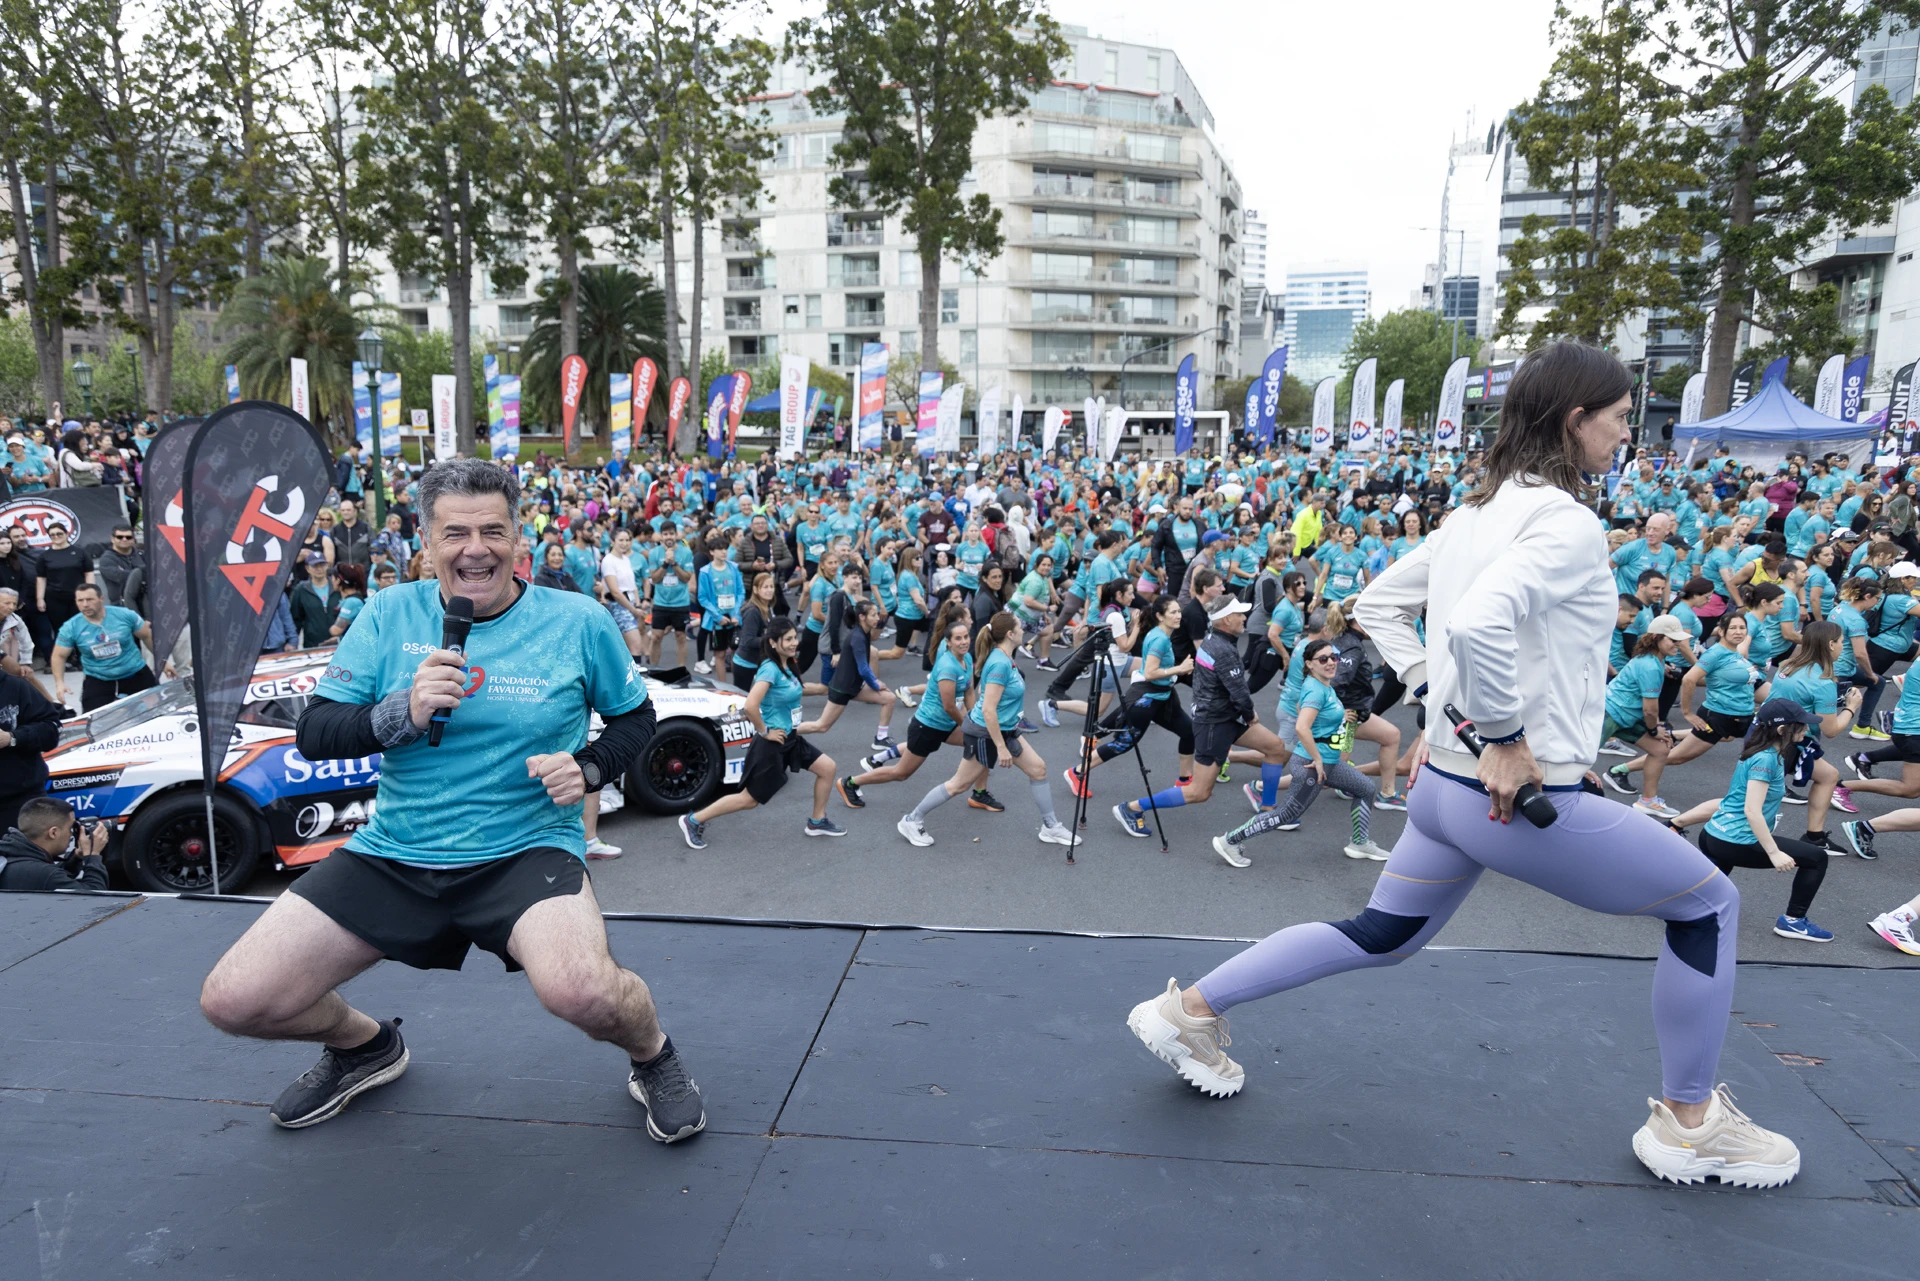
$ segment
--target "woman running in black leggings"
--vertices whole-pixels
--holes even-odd
[[[1193,659],[1176,662],[1171,635],[1180,626],[1182,606],[1176,598],[1169,596],[1158,599],[1151,608],[1151,619],[1143,612],[1139,622],[1146,632],[1136,636],[1131,648],[1143,662],[1142,683],[1128,702],[1118,729],[1087,758],[1088,772],[1084,777],[1075,766],[1063,771],[1070,790],[1081,799],[1090,796],[1089,778],[1092,769],[1128,752],[1151,724],[1158,724],[1177,735],[1181,779],[1193,776],[1194,724],[1181,703],[1176,679],[1193,671]],[[1130,697],[1123,689],[1120,698]]]

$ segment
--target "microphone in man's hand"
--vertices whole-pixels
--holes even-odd
[[[464,651],[473,622],[473,605],[469,598],[457,595],[450,598],[445,608],[440,648],[460,652],[464,660]],[[435,747],[439,746],[445,728],[451,717],[451,708],[435,710],[431,715],[428,733],[428,744]]]
[[[1557,820],[1557,811],[1549,797],[1535,783],[1527,782],[1518,789],[1514,798],[1514,804],[1534,826],[1545,829]],[[1443,709],[1461,741],[1476,758],[1481,757],[1485,745],[1470,721],[1452,704],[1446,704]]]

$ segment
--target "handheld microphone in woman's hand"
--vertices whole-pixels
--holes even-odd
[[[1515,807],[1536,827],[1546,829],[1556,821],[1558,814],[1549,797],[1535,783],[1527,782],[1520,787],[1514,797]],[[1444,711],[1461,741],[1476,758],[1482,755],[1485,745],[1470,721],[1452,704],[1445,704]]]
[[[473,605],[469,598],[456,595],[449,599],[444,612],[441,648],[459,652],[463,656],[473,622]],[[453,709],[436,709],[431,715],[428,733],[428,746],[438,747]]]

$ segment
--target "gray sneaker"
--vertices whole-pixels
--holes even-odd
[[[386,1048],[371,1053],[325,1047],[318,1063],[282,1093],[269,1111],[272,1121],[284,1128],[306,1128],[337,1116],[354,1096],[395,1080],[405,1073],[411,1058],[399,1030],[402,1019],[395,1018],[382,1027],[392,1033]]]
[[[674,1143],[702,1131],[707,1123],[700,1090],[684,1067],[671,1040],[667,1038],[660,1054],[644,1065],[630,1060],[629,1094],[647,1110],[647,1133],[660,1143]]]
[[[803,832],[808,837],[841,837],[847,835],[847,830],[836,823],[829,816],[818,819],[808,819]]]
[[[1237,1094],[1244,1084],[1243,1068],[1222,1052],[1231,1042],[1225,1017],[1197,1019],[1183,1012],[1177,979],[1170,979],[1164,994],[1135,1006],[1128,1016],[1127,1025],[1153,1055],[1170,1065],[1181,1077],[1210,1097],[1226,1097]]]

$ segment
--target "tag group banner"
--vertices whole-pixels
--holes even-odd
[[[1103,428],[1101,456],[1110,461],[1117,456],[1126,421],[1126,411],[1120,405],[1107,409]]]
[[[289,360],[290,382],[290,400],[293,411],[311,422],[309,376],[308,363],[305,359],[296,357]]]
[[[615,459],[624,458],[631,449],[633,412],[633,379],[631,374],[622,372],[609,374],[609,436],[611,455]]]
[[[433,374],[432,379],[432,416],[435,444],[435,459],[441,461],[449,460],[456,456],[458,436],[455,412],[457,381],[453,374]]]
[[[810,376],[810,361],[802,356],[786,354],[781,357],[779,406],[780,410],[780,432],[779,457],[784,460],[804,456],[804,440],[807,424],[807,395]]]
[[[944,375],[937,371],[922,371],[919,378],[917,413],[915,428],[916,452],[922,456],[931,456],[937,449],[938,415]]]
[[[1194,414],[1197,407],[1197,379],[1194,355],[1188,354],[1180,363],[1176,373],[1174,419],[1175,455],[1184,455],[1192,449],[1195,435]]]
[[[1761,385],[1763,386],[1770,382],[1784,381],[1789,362],[1787,357],[1781,356],[1768,363],[1761,376]]]
[[[859,378],[857,394],[858,442],[861,449],[880,451],[883,445],[884,429],[883,416],[889,355],[889,347],[880,343],[868,343],[863,345],[859,368]]]

